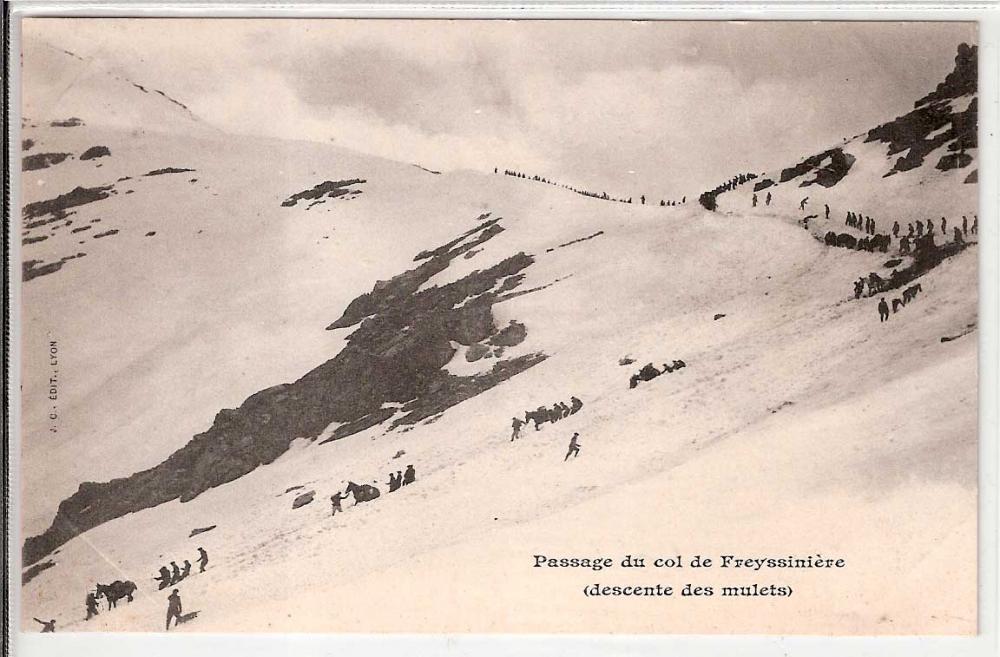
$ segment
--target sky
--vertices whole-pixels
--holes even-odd
[[[305,19],[44,19],[25,19],[22,29],[24,42],[43,41],[121,70],[134,80],[161,88],[209,124],[234,132],[319,141],[441,170],[511,168],[613,195],[672,199],[697,194],[735,173],[786,166],[911,109],[914,101],[933,89],[951,69],[958,43],[977,41],[974,23],[889,23],[610,21],[468,21]]]

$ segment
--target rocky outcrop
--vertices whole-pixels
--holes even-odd
[[[180,173],[197,171],[195,169],[174,167],[167,167],[159,169],[153,170],[143,175],[146,177],[156,176],[160,175]]]
[[[905,152],[884,175],[889,176],[921,166],[930,153],[946,145],[951,154],[946,154],[938,160],[937,168],[944,170],[968,166],[974,160],[965,151],[977,148],[978,104],[975,95],[977,88],[977,47],[963,44],[958,49],[955,68],[934,91],[916,102],[914,110],[869,131],[865,142],[881,141],[888,144],[888,156]],[[963,110],[961,106],[967,97],[969,102]]]
[[[112,185],[89,188],[77,187],[67,193],[48,200],[40,201],[26,204],[22,210],[22,215],[26,220],[48,214],[57,214],[69,208],[90,203],[108,198],[114,193]]]
[[[79,160],[87,160],[110,156],[111,153],[108,147],[99,145],[97,146],[93,146],[84,151],[80,156]]]
[[[71,153],[37,153],[22,158],[22,171],[31,171],[43,169],[60,163],[70,157]]]
[[[360,193],[360,190],[351,190],[349,186],[366,183],[364,179],[349,179],[351,180],[331,181],[325,181],[309,189],[294,194],[281,203],[282,207],[293,207],[301,200],[306,200],[321,201],[326,198],[335,198],[352,193]]]
[[[454,376],[444,369],[456,352],[452,342],[468,345],[493,340],[503,345],[521,342],[528,332],[522,323],[497,330],[491,307],[525,291],[515,290],[534,258],[523,253],[515,254],[486,269],[475,271],[447,285],[421,288],[454,259],[503,231],[498,219],[492,219],[465,233],[451,249],[436,250],[415,268],[378,284],[351,302],[329,329],[355,327],[340,353],[295,381],[256,392],[237,408],[220,410],[210,427],[155,467],[104,483],[86,482],[59,506],[53,524],[40,535],[29,538],[24,545],[24,563],[34,563],[75,536],[112,519],[172,500],[188,501],[211,488],[230,482],[281,456],[297,437],[316,439],[331,425],[339,425],[327,440],[337,440],[397,417],[389,427],[412,424],[437,415],[546,359],[544,354],[532,353],[512,359],[496,361],[489,371],[472,376]]]
[[[782,170],[778,181],[784,183],[813,173],[811,178],[801,181],[798,187],[805,187],[816,184],[829,188],[834,186],[846,176],[856,160],[854,156],[838,148],[833,148],[805,159],[797,165]],[[756,186],[754,191],[759,191]]]

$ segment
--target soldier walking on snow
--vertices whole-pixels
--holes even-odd
[[[580,451],[580,445],[577,439],[578,439],[579,434],[575,432],[571,438],[566,456],[564,458],[564,462],[568,460],[571,455],[575,458],[577,457]]]
[[[511,442],[520,437],[520,430],[524,423],[517,417],[513,417],[512,420],[512,433]]]
[[[889,307],[884,298],[882,298],[878,305],[878,310],[880,318],[880,323],[888,320],[890,315],[889,311]]]
[[[202,546],[198,548],[199,557],[197,561],[199,564],[199,573],[204,572],[209,560],[206,552]]]
[[[87,612],[86,621],[99,614],[98,605],[94,592],[88,592],[85,602]]]
[[[174,589],[168,599],[168,606],[166,616],[166,630],[169,631],[171,620],[175,620],[175,627],[180,621],[182,610],[182,605],[178,590],[179,589]]]

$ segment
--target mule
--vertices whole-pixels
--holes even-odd
[[[376,499],[380,496],[380,492],[378,488],[372,485],[366,484],[359,485],[351,481],[349,481],[345,492],[354,496],[355,505]]]
[[[96,598],[105,597],[108,603],[108,610],[116,607],[118,600],[126,597],[128,602],[132,602],[134,592],[138,589],[133,581],[117,581],[117,580],[108,585],[96,584]]]

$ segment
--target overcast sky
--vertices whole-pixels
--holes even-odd
[[[969,23],[865,23],[514,21],[28,19],[22,28],[25,40],[38,39],[121,67],[133,79],[160,87],[208,122],[230,131],[324,141],[440,169],[509,167],[610,193],[671,198],[712,186],[730,173],[787,164],[907,111],[951,70],[958,43],[976,41],[976,25]]]

